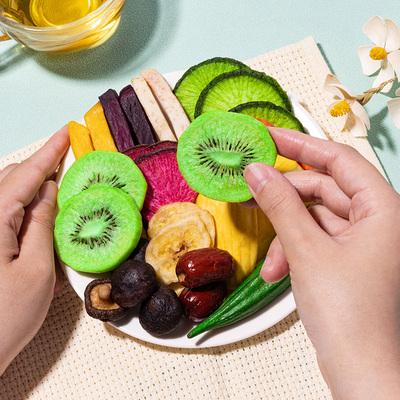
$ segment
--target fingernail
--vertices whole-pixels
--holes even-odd
[[[272,261],[271,257],[267,256],[264,261],[264,263],[261,269],[260,274],[263,279],[266,280],[268,272],[272,269]]]
[[[39,190],[39,193],[38,193],[40,200],[47,203],[53,207],[55,207],[57,195],[57,185],[52,181],[45,181]]]
[[[259,163],[253,163],[246,167],[244,174],[247,184],[251,190],[254,194],[258,194],[268,181],[270,178],[270,174],[268,169],[265,164]]]

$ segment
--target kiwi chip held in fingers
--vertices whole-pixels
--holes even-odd
[[[290,101],[286,93],[276,80],[272,77],[264,73],[248,69],[241,69],[221,74],[213,79],[202,91],[197,101],[194,114],[195,118],[208,111],[219,110],[227,111],[239,104],[256,101],[268,101],[284,108],[290,111],[292,110]]]
[[[246,184],[243,173],[247,165],[254,162],[262,162],[274,166],[277,154],[275,145],[267,129],[263,123],[250,116],[223,111],[210,111],[194,120],[181,137],[178,143],[177,157],[179,169],[191,188],[207,197],[220,201],[235,202],[241,202],[249,200],[252,196]]]
[[[214,57],[193,66],[185,72],[175,85],[174,89],[174,93],[181,103],[190,120],[194,120],[194,114],[196,103],[203,89],[216,77],[224,73],[239,69],[251,69],[243,63],[232,58],[220,57]]]
[[[121,153],[115,152],[97,150],[88,153],[81,157],[73,163],[66,173],[61,183],[57,198],[58,209],[62,209],[63,205],[69,198],[78,193],[93,187],[112,187],[121,189],[128,194],[135,200],[137,206],[141,211],[147,190],[147,183],[142,173],[131,158]]]
[[[268,122],[276,127],[281,127],[296,130],[301,132],[305,132],[304,128],[301,122],[297,119],[293,113],[284,108],[267,101],[258,101],[256,102],[251,102],[240,104],[229,110],[229,111],[248,115],[252,116],[256,118],[260,118]]]
[[[66,201],[56,218],[54,233],[55,248],[61,260],[75,270],[84,272],[97,273],[105,272],[113,269],[128,258],[138,243],[142,232],[142,218],[133,198],[120,189],[108,187],[93,187],[75,195]]]

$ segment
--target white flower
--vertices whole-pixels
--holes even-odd
[[[364,25],[363,32],[375,45],[363,46],[359,48],[358,53],[364,74],[371,75],[380,69],[373,85],[375,87],[386,81],[391,79],[395,76],[400,77],[400,31],[398,27],[392,20],[388,19],[383,20],[381,16],[374,16]],[[392,86],[391,82],[383,88],[382,92],[388,92]]]
[[[399,98],[390,99],[387,104],[390,115],[396,127],[400,129],[400,97],[397,97]],[[399,87],[396,91],[396,96],[400,96],[400,89]]]
[[[367,136],[367,129],[370,129],[370,123],[369,118],[364,108],[357,100],[357,95],[352,90],[341,84],[338,78],[332,74],[328,74],[324,84],[324,90],[332,94],[333,96],[333,102],[328,107],[328,111],[335,119],[340,130],[348,129],[355,137],[362,137]]]

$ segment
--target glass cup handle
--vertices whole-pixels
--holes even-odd
[[[1,29],[0,30],[0,42],[8,40],[12,39]]]

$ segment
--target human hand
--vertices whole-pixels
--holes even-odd
[[[317,170],[287,173],[283,175],[266,164],[251,164],[245,171],[245,178],[256,201],[266,214],[278,233],[268,253],[261,275],[268,281],[277,281],[290,271],[293,293],[301,320],[316,350],[320,368],[335,398],[346,399],[379,399],[400,398],[400,197],[376,169],[355,150],[348,146],[318,139],[293,131],[277,128],[268,128],[280,154],[307,164]],[[308,210],[302,202],[313,202]]]
[[[60,279],[56,280],[56,274],[53,243],[53,232],[57,187],[52,178],[69,144],[68,129],[64,127],[52,137],[44,146],[28,159],[20,164],[10,165],[0,172],[0,303],[1,307],[0,318],[0,376],[15,357],[35,335],[41,326],[48,312],[54,293],[60,290]]]

